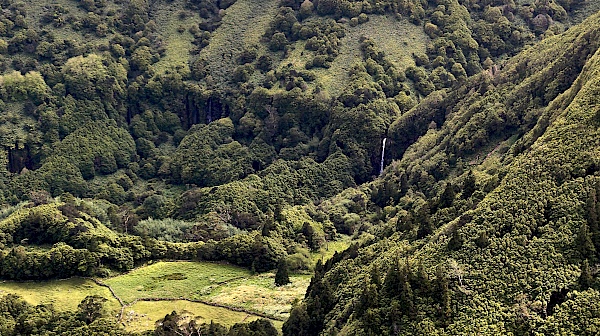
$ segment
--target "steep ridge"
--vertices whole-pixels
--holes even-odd
[[[339,335],[492,334],[593,334],[600,322],[596,279],[592,265],[597,261],[598,239],[597,197],[600,180],[598,173],[598,131],[600,107],[600,54],[598,47],[600,15],[596,15],[562,35],[547,39],[510,60],[497,72],[484,73],[453,92],[434,95],[403,116],[391,127],[396,149],[411,120],[425,125],[419,140],[405,150],[397,150],[399,161],[393,163],[384,176],[372,185],[372,199],[385,198],[388,228],[379,233],[382,239],[360,249],[352,248],[317,270],[303,303],[296,307],[284,329],[285,335],[335,334]],[[474,177],[474,187],[467,182]]]

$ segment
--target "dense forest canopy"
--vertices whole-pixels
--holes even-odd
[[[599,327],[597,270],[600,246],[597,126],[600,121],[598,109],[600,6],[596,0],[517,1],[509,0],[64,0],[0,1],[0,279],[39,280],[76,276],[105,277],[160,259],[225,261],[258,272],[277,271],[276,284],[284,285],[289,272],[315,272],[303,302],[297,303],[283,329],[284,335],[541,334],[594,334]],[[0,335],[79,333],[127,334],[101,311],[102,299],[87,297],[76,314],[63,314],[50,307],[29,305],[17,297],[3,296],[0,302]],[[166,316],[155,335],[204,331],[216,335],[271,335],[278,332],[266,321],[233,326],[199,325],[176,314]],[[310,254],[345,235],[353,241],[349,249],[315,265]],[[22,321],[27,314],[40,317],[37,324]]]

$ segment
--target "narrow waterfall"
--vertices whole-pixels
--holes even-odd
[[[380,176],[383,172],[384,168],[384,161],[386,145],[387,138],[384,138],[382,144],[382,149],[380,165]]]

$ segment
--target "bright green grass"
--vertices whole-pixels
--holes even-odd
[[[258,316],[231,310],[183,300],[169,301],[152,302],[140,301],[125,309],[122,321],[128,331],[134,331],[138,332],[147,330],[154,329],[156,321],[160,320],[173,311],[177,311],[180,314],[196,318],[199,323],[209,323],[212,321],[229,326],[241,322],[250,322],[260,318]]]
[[[274,273],[266,273],[253,275],[248,270],[230,265],[202,262],[158,262],[125,274],[104,280],[126,304],[131,303],[140,298],[181,298],[197,300],[258,312],[284,319],[288,317],[293,303],[303,297],[310,282],[311,275],[291,275],[291,284],[280,287],[274,286]],[[0,295],[11,293],[19,295],[32,304],[46,304],[51,303],[60,311],[74,311],[81,300],[90,295],[98,295],[108,299],[108,310],[113,314],[118,314],[120,307],[107,288],[99,286],[90,280],[75,278],[72,279],[37,282],[0,282]],[[154,328],[154,323],[172,311],[198,317],[201,322],[213,321],[226,325],[244,321],[248,322],[260,318],[255,315],[183,300],[175,301],[139,301],[125,309],[122,321],[129,331],[140,331]],[[335,251],[342,251],[350,245],[350,237],[344,236],[342,240],[329,243],[313,256],[315,262],[318,258],[329,259]],[[280,329],[282,325],[282,321],[272,320],[275,326]]]
[[[201,262],[158,262],[106,280],[104,280],[127,305],[140,298],[182,298],[203,301],[262,313],[284,319],[288,317],[294,301],[302,299],[310,282],[311,275],[294,275],[290,276],[291,284],[279,288],[274,285],[274,273],[266,273],[254,275],[246,269],[229,265]],[[77,305],[88,295],[99,295],[108,299],[107,309],[116,316],[119,312],[120,305],[107,288],[99,286],[90,280],[75,278],[72,279],[37,282],[0,282],[0,295],[11,293],[19,295],[32,304],[45,304],[52,303],[60,311],[72,311],[77,309]],[[153,329],[155,322],[173,311],[198,318],[201,323],[213,321],[226,325],[242,322],[249,322],[260,318],[256,315],[184,300],[175,301],[139,301],[125,309],[122,321],[129,331],[140,331]],[[335,251],[341,251],[349,245],[349,237],[345,237],[342,241],[328,243],[328,247],[315,254],[325,259],[329,258]],[[280,329],[284,322],[272,320],[275,326]]]
[[[253,311],[257,311],[274,316],[282,318],[288,318],[293,302],[303,297],[310,282],[311,275],[296,275],[290,276],[291,284],[279,287],[274,285],[274,273],[265,273],[247,278],[234,280],[221,287],[216,288],[214,292],[209,295],[207,299],[211,302],[229,306],[234,306],[239,307]]]
[[[378,48],[385,52],[388,59],[396,65],[400,69],[404,70],[408,67],[415,64],[412,54],[420,52],[425,53],[427,44],[430,40],[424,32],[421,26],[414,25],[405,18],[398,20],[390,16],[371,15],[368,22],[353,28],[358,30],[357,32],[373,40]]]
[[[58,311],[75,311],[79,303],[88,295],[98,295],[108,299],[107,306],[108,310],[115,313],[120,310],[120,306],[117,300],[113,298],[110,292],[107,288],[99,286],[91,280],[76,278],[71,279],[47,281],[39,282],[0,282],[0,295],[12,294],[16,294],[20,296],[29,303],[34,305],[43,304],[53,304]]]
[[[198,298],[205,293],[210,293],[213,288],[224,282],[237,278],[250,276],[250,270],[228,265],[202,262],[159,262],[148,266],[140,268],[126,274],[105,280],[105,283],[111,286],[119,297],[126,303],[132,302],[136,299],[157,297],[162,298]]]

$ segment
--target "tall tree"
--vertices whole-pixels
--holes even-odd
[[[307,332],[310,328],[310,318],[307,312],[306,304],[300,304],[292,309],[290,316],[287,321],[283,325],[282,330],[284,335],[296,335],[300,336],[303,335],[307,335]]]
[[[315,233],[315,231],[313,227],[308,222],[304,222],[302,229],[302,233],[305,237],[308,245],[311,250],[315,250],[319,248],[316,246],[314,237]]]
[[[93,322],[97,319],[105,315],[104,307],[104,303],[108,300],[106,298],[95,295],[91,296],[87,296],[78,306],[78,312],[81,320],[88,324]]]
[[[476,189],[476,180],[475,175],[474,175],[472,170],[469,170],[469,171],[463,183],[463,189],[462,196],[465,200],[466,199],[472,196]]]
[[[448,325],[451,315],[452,311],[450,306],[451,300],[449,286],[449,281],[445,267],[440,264],[436,270],[436,288],[439,302],[440,306],[440,314],[444,324]]]
[[[402,281],[400,272],[398,264],[398,260],[394,260],[394,261],[390,266],[385,276],[383,284],[383,290],[385,294],[388,298],[393,298],[397,296]]]
[[[590,269],[589,262],[587,259],[583,261],[581,268],[581,274],[579,278],[579,283],[582,288],[582,289],[586,289],[592,286],[593,281],[593,277]]]
[[[440,197],[439,202],[439,208],[441,209],[451,207],[454,201],[455,195],[455,193],[454,186],[449,182],[448,182],[445,187],[444,191]]]
[[[458,228],[459,227],[454,227],[451,238],[448,242],[448,249],[454,251],[459,250],[462,246],[464,242],[464,240],[463,236],[459,233]]]
[[[418,266],[416,280],[417,278],[417,284],[416,289],[421,291],[421,292],[426,294],[430,292],[431,288],[431,282],[423,264],[422,261],[419,261]]]
[[[430,213],[430,209],[429,205],[425,204],[419,208],[415,217],[415,221],[419,224],[419,229],[416,236],[420,239],[425,237],[432,233],[435,229],[431,220]]]
[[[370,279],[371,283],[375,285],[378,290],[381,289],[382,285],[380,271],[379,272],[379,268],[376,264],[371,268],[370,275]]]
[[[290,278],[289,280],[288,268],[287,263],[283,257],[279,261],[276,274],[275,277],[275,285],[278,286],[282,286],[291,283]]]
[[[577,247],[582,256],[587,259],[590,258],[594,258],[596,251],[594,245],[592,241],[592,236],[589,229],[587,224],[583,223],[580,227],[576,240]]]
[[[598,215],[598,206],[599,208],[598,199],[598,186],[595,186],[588,194],[586,202],[587,221],[589,228],[592,242],[597,252],[600,250],[600,221]]]

